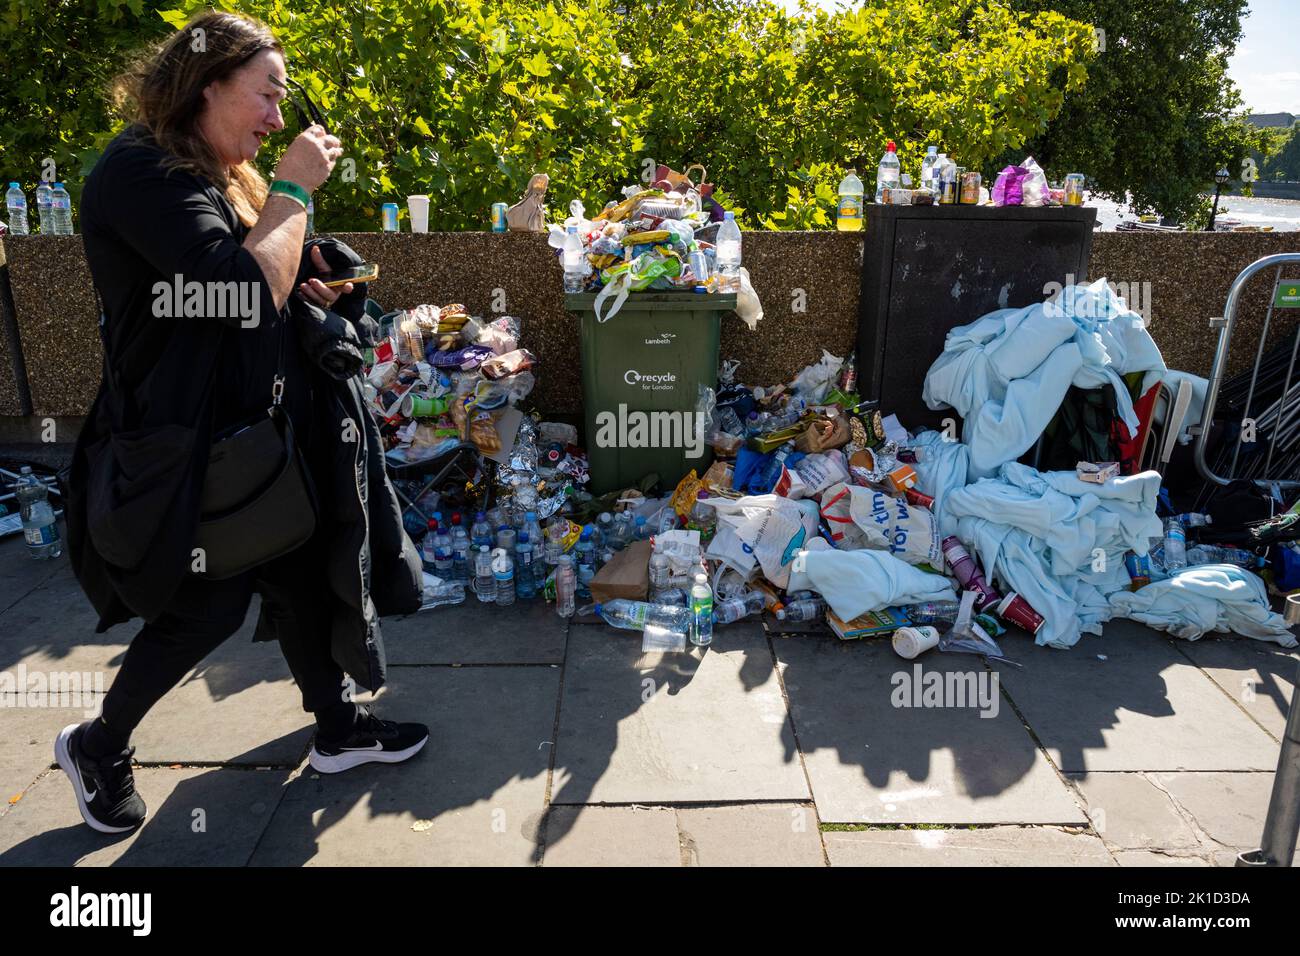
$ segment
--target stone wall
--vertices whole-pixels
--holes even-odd
[[[522,343],[542,360],[534,400],[547,411],[575,413],[581,410],[577,323],[563,308],[559,264],[543,237],[528,234],[440,233],[426,235],[359,233],[339,236],[364,257],[381,265],[381,276],[370,292],[386,309],[462,301],[472,313],[490,315],[496,303],[523,319]],[[742,379],[758,384],[785,381],[827,349],[844,355],[856,339],[862,244],[860,235],[832,232],[746,233],[746,261],[764,306],[765,318],[753,333],[734,315],[723,319],[722,356],[740,360]],[[25,362],[32,408],[22,407],[10,335],[0,335],[0,415],[76,416],[85,414],[98,387],[101,365],[94,301],[80,238],[31,236],[4,239],[0,252],[6,259],[12,302],[0,301],[0,321],[15,325]],[[1300,233],[1244,234],[1096,233],[1092,246],[1091,275],[1134,285],[1150,310],[1151,330],[1169,365],[1206,375],[1218,336],[1209,329],[1209,318],[1221,314],[1228,287],[1241,268],[1268,254],[1300,251]],[[1232,368],[1241,368],[1252,360],[1272,278],[1258,275],[1243,298]],[[1274,322],[1270,340],[1294,327],[1294,312]],[[794,312],[799,289],[806,311]],[[1300,279],[1300,268],[1286,274]]]

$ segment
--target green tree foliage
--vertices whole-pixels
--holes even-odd
[[[876,164],[890,139],[896,141],[904,168],[917,175],[926,144],[936,144],[969,168],[990,172],[993,158],[1046,129],[1068,92],[1084,84],[1092,30],[1055,13],[1019,14],[997,0],[948,0],[940,17],[929,0],[871,0],[854,10],[806,10],[793,17],[772,3],[735,0],[660,0],[633,7],[627,33],[635,65],[635,89],[647,105],[646,150],[653,159],[676,167],[700,161],[767,225],[800,228],[828,225],[834,187],[847,168],[854,165],[872,190]]]
[[[1095,26],[1097,51],[1085,87],[1069,92],[1064,107],[1045,132],[1031,140],[1027,148],[1054,179],[1073,171],[1087,173],[1094,188],[1123,202],[1127,193],[1138,211],[1155,211],[1175,219],[1191,216],[1201,205],[1198,194],[1213,189],[1213,172],[1225,165],[1237,179],[1250,152],[1264,148],[1264,133],[1247,124],[1240,94],[1227,75],[1227,61],[1242,33],[1241,22],[1248,0],[1008,0],[1026,12],[1050,9]]]
[[[164,5],[150,0],[6,0],[0,7],[0,62],[3,66],[3,80],[0,84],[0,168],[6,179],[18,181],[30,192],[52,162],[54,177],[65,180],[74,197],[79,197],[80,182],[116,128],[106,94],[111,81],[141,46],[166,35],[172,30],[157,14]]]
[[[1261,178],[1268,180],[1279,180],[1296,181],[1300,180],[1300,122],[1296,122],[1289,131],[1271,131],[1282,133],[1278,137],[1275,149],[1261,165]]]
[[[318,224],[324,229],[375,228],[380,204],[416,192],[430,194],[432,229],[485,228],[491,202],[518,198],[533,171],[551,175],[550,211],[560,214],[576,196],[592,211],[661,162],[679,168],[702,162],[726,203],[750,226],[817,228],[832,226],[835,183],[853,165],[871,190],[876,160],[892,138],[907,169],[916,174],[926,143],[935,143],[967,166],[991,174],[996,158],[1046,131],[1070,94],[1083,86],[1091,53],[1090,29],[1053,11],[1016,12],[1006,0],[949,0],[940,17],[929,0],[870,0],[859,8],[790,15],[770,0],[584,0],[249,0],[215,5],[260,17],[270,24],[285,47],[291,74],[306,87],[346,146],[345,160],[317,199]],[[10,0],[9,16],[0,22],[0,55],[19,66],[20,82],[0,87],[0,165],[11,175],[30,168],[33,183],[40,158],[53,153],[88,165],[115,130],[103,93],[131,49],[178,27],[207,4],[175,0],[163,6],[144,0],[65,1],[47,17],[37,0]],[[278,156],[269,148],[258,161],[269,172]],[[48,40],[32,46],[33,31],[48,32]]]

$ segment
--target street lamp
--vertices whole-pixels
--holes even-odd
[[[1224,185],[1229,181],[1230,175],[1227,169],[1221,167],[1215,174],[1214,178],[1216,185],[1214,201],[1208,223],[1207,231],[1214,232],[1218,205],[1221,190]]]

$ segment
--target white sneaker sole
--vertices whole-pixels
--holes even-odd
[[[366,763],[397,763],[405,761],[419,752],[429,740],[427,736],[414,745],[399,751],[348,751],[335,755],[326,755],[319,752],[314,743],[309,755],[309,764],[320,773],[339,773]]]
[[[72,784],[79,808],[85,822],[96,831],[108,834],[131,832],[144,823],[144,818],[135,826],[115,827],[97,820],[91,813],[87,804],[81,776],[70,753],[69,743],[72,733],[81,725],[72,724],[65,727],[56,738],[55,747],[56,760]]]

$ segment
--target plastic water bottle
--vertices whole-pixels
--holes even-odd
[[[607,545],[611,551],[617,552],[624,549],[632,537],[631,516],[621,511],[618,515],[614,516],[607,539]]]
[[[533,548],[535,561],[540,564],[543,558],[545,539],[535,511],[526,511],[523,528],[527,531]]]
[[[933,190],[935,197],[935,201],[937,204],[941,190],[941,180],[942,172],[948,162],[947,154],[941,152],[936,155],[935,160],[929,170],[929,179],[922,184]]]
[[[1206,514],[1198,513],[1185,513],[1176,516],[1177,519],[1184,528],[1195,528],[1208,526],[1212,524],[1212,517]]]
[[[613,532],[613,515],[608,512],[603,512],[599,515],[593,531],[593,544],[598,552],[602,552],[610,545]]]
[[[691,642],[699,647],[711,644],[712,638],[714,608],[712,591],[708,583],[708,576],[702,572],[696,574],[691,592],[691,602],[692,624],[690,635]]]
[[[717,603],[714,610],[714,624],[729,624],[751,615],[761,613],[765,606],[764,596],[758,591],[747,591],[743,595],[727,599]]]
[[[906,606],[902,609],[912,623],[920,625],[951,624],[956,621],[960,608],[960,603],[956,601],[931,601]]]
[[[492,568],[495,582],[496,604],[500,606],[511,606],[515,601],[514,565],[510,553],[505,549],[499,547],[492,552]]]
[[[763,468],[761,487],[769,491],[774,487],[780,478],[786,461],[795,450],[795,441],[788,441],[776,451]]]
[[[708,281],[710,274],[708,258],[700,248],[697,242],[692,240],[688,248],[688,259],[690,271],[695,278],[697,285],[702,285]]]
[[[536,596],[536,584],[533,565],[533,550],[528,531],[521,531],[518,535],[515,556],[515,587],[516,595],[522,599],[528,599]]]
[[[466,597],[464,584],[452,582],[441,582],[432,586],[427,578],[426,580],[420,610],[427,610],[442,606],[455,605],[463,603]]]
[[[678,524],[678,516],[670,504],[663,508],[658,517],[655,528],[655,533],[660,534],[676,529]]]
[[[469,537],[461,523],[461,515],[457,513],[452,517],[451,548],[453,561],[452,570],[452,580],[461,584],[467,584],[469,580],[469,560],[470,542]]]
[[[861,231],[863,227],[863,215],[864,185],[856,173],[856,168],[850,168],[849,173],[839,182],[836,224],[838,231]]]
[[[474,588],[481,603],[493,603],[496,599],[495,589],[496,587],[491,554],[487,545],[481,545],[475,555],[475,571]]]
[[[1261,564],[1259,556],[1247,550],[1223,546],[1200,544],[1186,550],[1186,560],[1188,566],[1207,564],[1230,564],[1252,570]]]
[[[576,226],[569,226],[562,252],[562,262],[564,274],[563,288],[566,293],[581,293],[585,284],[585,254],[584,247]]]
[[[572,555],[566,554],[561,554],[556,569],[556,611],[558,615],[565,618],[571,617],[575,614],[577,579]]]
[[[776,612],[778,620],[795,622],[814,621],[820,617],[825,608],[825,602],[819,599],[802,599],[788,603]]]
[[[548,565],[558,566],[561,557],[564,553],[564,540],[568,531],[568,522],[564,519],[557,517],[552,519],[545,532],[545,559]]]
[[[496,532],[495,545],[497,548],[504,549],[508,554],[513,554],[515,550],[517,542],[517,534],[512,528],[507,525],[500,526]]]
[[[37,189],[37,201],[40,231],[43,235],[53,234],[52,205],[53,190],[50,184],[41,179]]]
[[[937,151],[937,146],[928,146],[926,155],[922,160],[919,187],[930,187],[933,177],[933,169],[936,164],[938,158]]]
[[[592,540],[592,530],[589,525],[581,533],[579,540],[575,546],[577,590],[578,596],[585,598],[590,596],[590,583],[596,572],[594,552],[594,546]]]
[[[896,151],[896,144],[892,140],[887,143],[886,152],[882,157],[878,166],[875,201],[878,205],[882,202],[884,189],[888,187],[899,187],[901,182],[901,168]]]
[[[10,233],[14,235],[29,235],[29,228],[27,202],[24,193],[17,182],[10,182],[6,195],[7,219]]]
[[[1170,517],[1165,519],[1164,556],[1165,568],[1170,572],[1187,567],[1186,544],[1186,537],[1185,530],[1177,517]]]
[[[649,585],[652,590],[663,590],[669,586],[670,568],[670,563],[666,553],[656,552],[650,556],[648,567],[649,577]]]
[[[691,625],[691,612],[688,608],[662,605],[624,599],[617,599],[594,605],[594,612],[612,626],[627,630],[642,631],[648,626],[658,627],[684,636],[689,633]]]
[[[32,474],[30,467],[24,466],[14,490],[19,502],[25,541],[29,555],[36,559],[56,558],[62,554],[62,548],[55,514],[48,500],[48,489],[45,484]]]
[[[435,545],[436,541],[437,521],[431,518],[427,523],[426,533],[421,543],[421,560],[426,570],[434,573],[436,562],[436,550]]]
[[[740,269],[742,262],[742,239],[741,232],[732,212],[728,211],[724,215],[724,220],[718,231],[715,246],[715,256],[721,280],[717,291],[727,293],[739,292],[740,287]]]
[[[641,541],[648,540],[650,535],[647,521],[645,517],[639,515],[635,517],[634,526],[634,540]]]
[[[470,531],[471,543],[475,549],[485,547],[491,548],[493,541],[492,527],[486,520],[486,515],[482,510],[475,514],[475,519]]]
[[[701,490],[697,494],[697,500],[688,518],[687,530],[698,530],[700,534],[701,543],[707,543],[713,536],[716,524],[716,512],[709,500],[709,492]]]
[[[54,185],[52,193],[51,218],[54,234],[61,235],[73,235],[71,198],[63,183],[57,181]]]
[[[670,587],[662,590],[651,592],[651,603],[689,608],[690,604],[690,595],[680,587]]]

